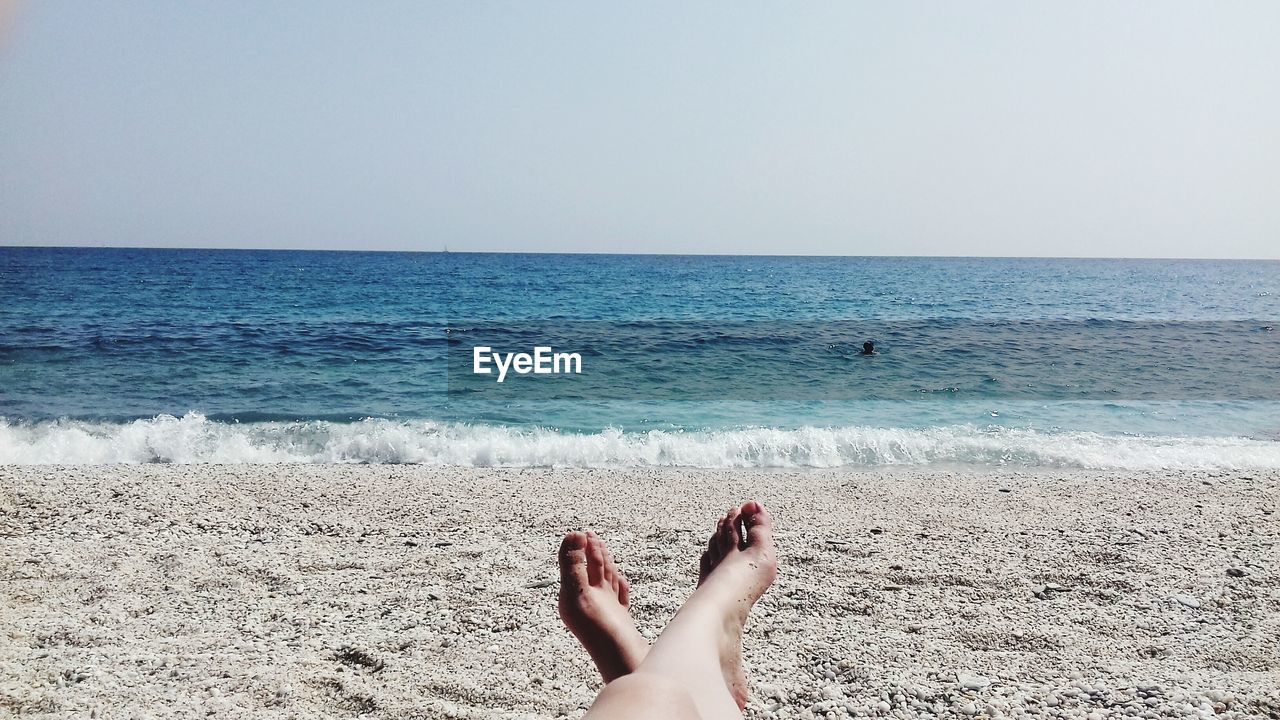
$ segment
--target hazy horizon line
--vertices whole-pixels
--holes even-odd
[[[846,254],[812,253],[647,252],[536,251],[518,250],[457,250],[328,248],[260,247],[196,247],[125,245],[0,245],[0,249],[83,250],[147,250],[257,252],[322,252],[345,253],[514,255],[566,255],[684,257],[838,258],[937,259],[1074,260],[1141,260],[1255,262],[1280,262],[1280,257],[1138,256],[1003,255]]]

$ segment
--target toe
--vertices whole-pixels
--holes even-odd
[[[588,538],[586,534],[581,532],[570,532],[565,535],[562,541],[558,555],[558,560],[562,589],[578,589],[586,587],[589,583],[587,552]]]
[[[589,585],[599,587],[605,584],[604,572],[605,562],[605,553],[603,541],[593,532],[587,532],[586,565]]]
[[[720,518],[717,522],[716,528],[711,535],[708,541],[707,548],[707,552],[712,562],[717,562],[722,555],[720,548],[720,537],[722,533],[724,519]]]
[[[772,549],[772,518],[769,512],[761,503],[751,500],[743,504],[740,510],[741,519],[745,534],[744,543],[749,547],[760,547],[766,549]]]
[[[736,532],[735,527],[737,516],[737,507],[729,511],[726,515],[719,523],[717,529],[717,542],[721,556],[726,555],[733,550],[737,548],[737,544],[734,538]]]
[[[738,549],[742,546],[743,534],[740,530],[741,520],[741,514],[739,508],[733,508],[730,513],[726,525],[726,532],[731,548]]]
[[[619,602],[623,605],[623,607],[629,608],[629,596],[630,590],[629,583],[625,577],[618,573],[617,577],[618,585],[617,589]]]
[[[612,587],[615,592],[618,590],[621,577],[607,544],[601,539],[599,539],[601,549],[603,557],[603,565],[602,569],[603,583]]]

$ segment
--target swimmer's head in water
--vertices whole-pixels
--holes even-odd
[[[865,341],[863,347],[862,354],[867,355],[874,354],[874,343],[871,341]]]

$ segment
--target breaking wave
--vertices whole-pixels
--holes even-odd
[[[1190,437],[1059,432],[962,425],[913,429],[857,426],[824,428],[625,432],[614,429],[591,433],[415,420],[368,419],[349,423],[320,421],[231,423],[212,421],[194,412],[180,418],[166,415],[123,423],[78,421],[16,422],[0,418],[0,464],[228,463],[414,463],[430,465],[493,467],[684,467],[707,468],[817,468],[947,464],[1097,469],[1189,469],[1280,468],[1280,442],[1237,437]]]

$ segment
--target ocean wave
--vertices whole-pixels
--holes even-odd
[[[855,427],[624,432],[616,429],[590,433],[416,420],[370,419],[349,423],[323,421],[235,423],[212,421],[194,412],[180,418],[166,415],[123,423],[64,420],[32,423],[0,419],[0,464],[233,463],[410,463],[443,466],[510,467],[617,467],[806,468],[961,465],[1103,469],[1187,469],[1280,468],[1280,442],[1234,437],[1193,437],[1110,435],[1088,432],[1053,432],[967,425],[923,428]]]

